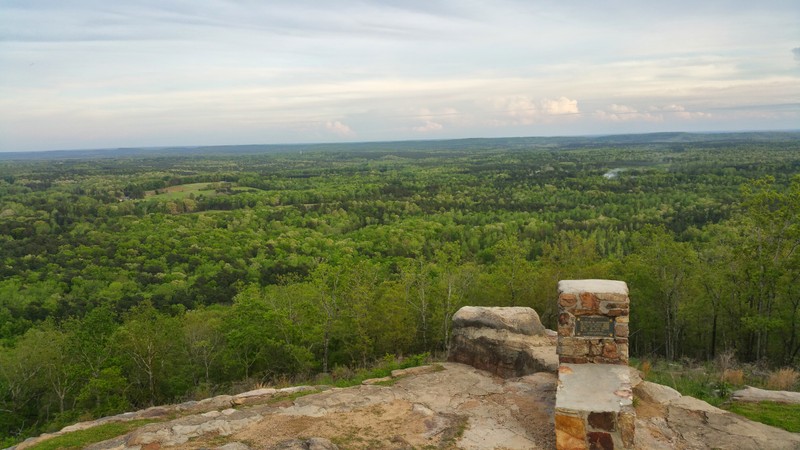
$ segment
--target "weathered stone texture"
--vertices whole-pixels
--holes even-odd
[[[790,432],[751,421],[688,396],[684,396],[669,387],[643,381],[634,387],[636,397],[641,400],[637,409],[641,408],[648,413],[637,415],[635,431],[637,448],[646,449],[699,449],[714,448],[730,450],[759,450],[763,449],[778,450],[800,449],[800,434]]]
[[[613,450],[614,448],[613,438],[612,438],[611,434],[604,432],[591,432],[587,434],[587,439],[589,443],[589,450]]]
[[[486,328],[498,330],[506,330],[515,334],[534,336],[544,335],[545,330],[535,310],[525,307],[481,307],[465,306],[458,310],[453,317],[453,329],[466,327],[481,328]]]
[[[555,424],[558,449],[574,448],[595,449],[634,449],[635,422],[629,373],[619,366],[628,364],[629,308],[628,288],[624,282],[607,280],[566,280],[559,283],[558,352],[560,365]],[[582,423],[582,443],[576,433],[564,428],[566,422],[557,420],[562,414]]]
[[[627,338],[629,334],[629,302],[627,286],[624,282],[609,280],[564,280],[559,283],[558,350],[560,363],[577,363],[581,362],[607,364],[628,364]],[[613,336],[576,336],[576,317],[587,317],[608,317],[613,319]],[[588,347],[575,342],[586,339],[592,343]]]
[[[579,439],[564,432],[556,429],[556,448],[560,450],[585,450],[588,448],[585,442],[585,439]]]
[[[337,450],[340,448],[327,439],[316,437],[305,439],[294,439],[282,442],[272,448],[272,450]]]
[[[634,448],[635,428],[635,422],[636,416],[634,411],[624,410],[617,416],[618,425],[620,432],[622,443],[625,448]]]
[[[784,391],[778,391],[766,390],[747,386],[743,389],[733,392],[732,396],[733,400],[744,402],[758,402],[767,401],[788,404],[800,404],[800,392]]]
[[[493,307],[463,307],[454,315],[451,346],[448,357],[449,361],[467,364],[482,370],[486,370],[505,378],[518,377],[542,371],[555,372],[558,364],[555,346],[546,329],[542,326],[537,313],[533,309],[518,307],[509,308]]]
[[[588,416],[588,422],[591,427],[596,429],[608,431],[616,431],[616,418],[614,413],[610,412],[591,412]]]
[[[586,432],[583,418],[569,415],[556,413],[555,417],[556,431],[556,445],[558,449],[583,450],[587,449],[586,440]]]

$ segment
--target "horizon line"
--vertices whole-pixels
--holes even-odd
[[[409,139],[334,141],[284,142],[270,143],[210,144],[190,144],[166,145],[103,147],[81,148],[60,148],[33,150],[0,150],[0,154],[27,154],[112,151],[125,150],[153,150],[228,147],[266,146],[271,147],[322,146],[328,145],[412,143],[417,142],[441,142],[471,140],[516,139],[536,138],[543,139],[597,138],[619,136],[645,136],[675,134],[700,135],[742,134],[773,133],[800,133],[800,128],[788,129],[755,129],[739,130],[673,131],[658,131],[635,133],[603,133],[564,135],[537,135],[460,137],[444,138]]]

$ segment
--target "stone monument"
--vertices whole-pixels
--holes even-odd
[[[558,339],[557,350],[559,358],[559,381],[556,399],[555,422],[557,449],[634,449],[635,416],[628,364],[628,332],[630,304],[626,282],[611,280],[561,280],[558,286],[559,296]]]

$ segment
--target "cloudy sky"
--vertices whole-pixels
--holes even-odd
[[[0,151],[148,146],[393,140],[507,136],[541,136],[666,131],[800,129],[800,1],[779,1],[503,0],[386,0],[382,1],[252,0],[0,0]]]

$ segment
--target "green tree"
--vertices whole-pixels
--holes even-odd
[[[534,273],[533,266],[527,258],[531,243],[520,240],[516,233],[503,237],[492,249],[495,256],[495,260],[491,274],[494,282],[499,288],[496,292],[497,297],[493,301],[503,306],[533,306],[532,290],[534,285]]]
[[[626,257],[623,263],[624,278],[628,281],[634,303],[631,309],[631,322],[633,342],[646,352],[655,351],[662,353],[670,361],[680,354],[680,340],[684,331],[685,321],[681,310],[683,302],[691,300],[693,291],[692,278],[696,265],[697,255],[689,244],[675,241],[672,235],[663,228],[648,227],[634,237],[634,252]]]
[[[330,365],[330,347],[339,318],[343,300],[341,298],[345,287],[344,270],[341,266],[335,266],[324,262],[317,265],[310,275],[311,283],[316,292],[316,305],[322,318],[321,324],[322,350],[322,373],[328,373]]]
[[[431,329],[430,325],[433,309],[435,293],[433,291],[434,280],[433,265],[423,258],[419,258],[406,260],[401,266],[399,278],[404,290],[405,303],[415,312],[416,320],[416,332],[418,348],[424,351],[429,351],[431,347],[429,340]]]
[[[225,318],[224,311],[220,309],[201,308],[186,312],[182,320],[184,339],[190,362],[195,368],[194,373],[201,373],[199,380],[195,374],[194,384],[198,385],[201,380],[208,386],[211,382],[211,371],[220,363],[225,345],[224,322]]]
[[[452,317],[459,308],[464,306],[468,290],[477,278],[478,268],[474,263],[464,263],[462,250],[457,244],[450,242],[435,252],[435,267],[438,273],[436,296],[441,299],[441,304],[437,311],[441,326],[440,337],[443,349],[449,352],[451,332]]]
[[[168,400],[174,392],[170,383],[180,384],[180,368],[185,367],[181,347],[181,328],[178,320],[159,312],[148,302],[143,302],[126,314],[124,322],[116,331],[113,338],[115,347],[127,369],[127,377],[143,394],[137,399],[152,406]]]
[[[261,298],[260,289],[254,285],[250,285],[240,292],[234,299],[234,303],[225,318],[224,325],[226,330],[225,337],[228,344],[228,351],[232,353],[232,359],[236,362],[245,378],[249,379],[254,372],[259,369],[258,365],[266,351],[265,339],[268,326],[265,315],[266,311],[266,306]]]
[[[800,259],[797,254],[800,243],[800,176],[796,176],[787,190],[782,190],[775,186],[772,176],[760,179],[746,185],[742,188],[744,214],[742,228],[748,237],[741,250],[748,258],[748,272],[749,314],[743,318],[743,324],[751,333],[751,356],[756,359],[768,356],[770,340],[777,333],[781,334],[783,362],[788,362],[795,358],[800,350],[800,339],[797,322],[798,314],[797,291],[792,288],[800,279]]]

